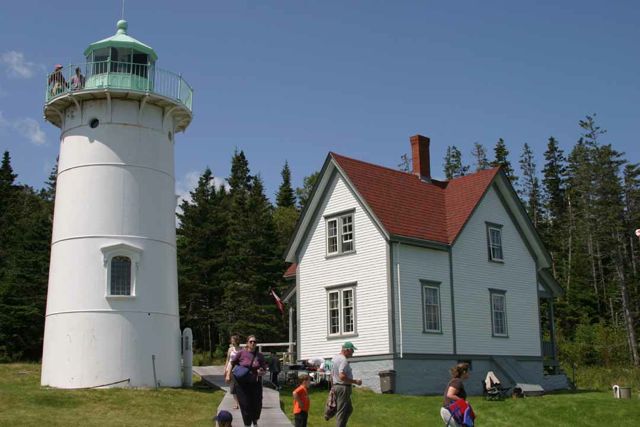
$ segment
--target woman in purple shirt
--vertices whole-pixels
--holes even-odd
[[[248,378],[243,381],[238,381],[236,387],[236,392],[243,420],[245,426],[257,426],[261,414],[262,404],[262,384],[259,377],[265,373],[267,366],[264,356],[256,350],[256,336],[250,335],[247,340],[246,347],[237,353],[230,361],[232,369],[227,371],[227,380],[230,381],[230,376],[234,367],[240,365],[249,368]]]

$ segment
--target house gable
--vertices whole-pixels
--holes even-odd
[[[338,169],[327,170],[331,177],[325,184],[322,193],[316,193],[315,212],[307,212],[309,219],[304,240],[300,242],[297,252],[297,278],[298,330],[305,330],[298,338],[299,357],[306,358],[317,356],[330,357],[339,352],[341,343],[348,339],[358,346],[360,355],[388,353],[389,349],[389,332],[387,268],[387,246],[386,239]],[[353,331],[329,333],[328,294],[348,288],[355,301],[355,327]],[[333,255],[327,253],[327,221],[345,214],[353,216],[354,250],[348,253]]]
[[[383,226],[381,222],[375,215],[373,211],[367,204],[365,199],[351,182],[349,178],[335,160],[333,153],[329,153],[319,174],[319,178],[310,195],[308,204],[302,212],[299,219],[285,255],[285,260],[288,262],[296,263],[299,258],[300,248],[303,243],[307,241],[310,224],[317,221],[317,216],[322,214],[323,210],[319,208],[324,202],[326,197],[330,196],[331,192],[329,188],[338,173],[343,181],[354,198],[385,238],[388,238],[388,233]]]
[[[456,343],[458,354],[481,354],[534,356],[539,357],[541,353],[540,342],[538,300],[538,268],[535,248],[524,236],[517,217],[511,210],[499,186],[495,185],[489,188],[452,246],[452,262],[456,317]],[[491,295],[497,293],[505,294],[507,334],[495,335],[492,323]],[[487,225],[497,227],[501,230],[502,261],[497,262],[490,260],[487,233]]]

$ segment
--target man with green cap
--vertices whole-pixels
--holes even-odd
[[[332,376],[333,388],[336,398],[336,427],[346,427],[349,418],[353,410],[351,399],[352,385],[362,385],[362,380],[353,378],[352,371],[348,359],[352,357],[354,352],[357,348],[349,340],[342,345],[341,352],[333,358]]]

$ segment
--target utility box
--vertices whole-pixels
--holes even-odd
[[[380,378],[380,387],[382,393],[395,393],[395,388],[396,370],[386,370],[384,371],[380,371],[378,374]]]

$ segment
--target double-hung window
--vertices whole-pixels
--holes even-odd
[[[489,261],[496,261],[501,262],[505,259],[503,257],[502,234],[502,225],[487,223],[487,235],[488,247]]]
[[[337,288],[328,290],[328,332],[329,336],[333,336],[350,335],[355,334],[355,287],[349,286],[350,287]]]
[[[352,212],[344,214],[338,215],[327,218],[326,222],[327,250],[327,255],[333,255],[352,252],[355,250],[354,241],[354,216]]]
[[[491,317],[492,321],[492,335],[499,337],[508,337],[506,301],[506,292],[499,290],[490,290]]]
[[[440,290],[439,284],[436,282],[430,282],[422,281],[422,288],[423,310],[423,328],[424,332],[430,332],[441,333],[441,329]]]

